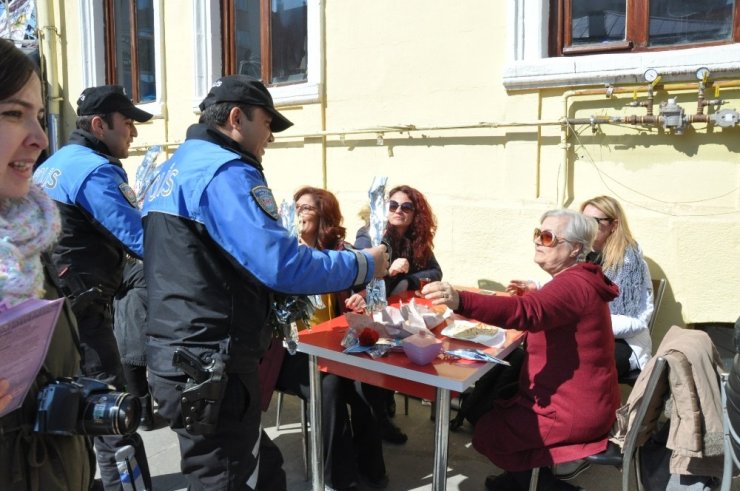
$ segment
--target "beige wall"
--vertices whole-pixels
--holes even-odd
[[[435,250],[448,281],[473,286],[483,277],[505,284],[512,278],[545,278],[532,261],[531,231],[543,211],[564,204],[575,208],[583,199],[600,194],[612,194],[624,203],[634,233],[644,250],[654,277],[666,277],[668,286],[656,329],[661,334],[669,325],[703,322],[734,322],[738,315],[740,236],[740,173],[739,168],[740,128],[720,129],[697,123],[682,136],[665,134],[656,128],[602,125],[593,134],[589,126],[578,126],[568,140],[571,150],[564,154],[559,125],[387,132],[379,144],[376,133],[306,138],[289,136],[403,124],[420,127],[459,126],[480,122],[518,122],[553,121],[565,116],[565,89],[506,93],[501,79],[507,45],[506,2],[477,0],[460,5],[446,0],[325,1],[325,100],[321,103],[287,107],[283,112],[297,125],[276,140],[265,159],[267,177],[279,201],[303,184],[322,185],[339,195],[351,239],[360,222],[355,214],[367,199],[367,190],[374,175],[389,175],[389,186],[407,183],[425,192],[440,222]],[[164,2],[166,117],[140,127],[139,145],[181,141],[188,123],[194,122],[191,42],[192,19],[188,1]],[[77,2],[64,2],[64,15],[58,17],[63,55],[60,66],[66,103],[65,128],[72,127],[71,106],[80,90],[77,44],[78,21]],[[567,97],[568,117],[644,114],[644,109],[628,107],[630,93],[609,99],[602,96]],[[694,91],[675,92],[688,114],[696,110]],[[731,108],[740,109],[740,89],[722,90]],[[142,156],[131,157],[126,166],[133,170]],[[656,104],[668,97],[664,91],[657,92]]]

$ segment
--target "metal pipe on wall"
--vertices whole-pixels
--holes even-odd
[[[60,139],[60,103],[62,99],[57,81],[57,71],[56,62],[57,58],[56,43],[59,34],[53,20],[53,0],[40,0],[36,4],[38,20],[38,24],[42,26],[39,30],[40,44],[40,51],[47,88],[46,92],[47,96],[46,107],[48,122],[49,144],[49,151],[51,155],[59,149]]]

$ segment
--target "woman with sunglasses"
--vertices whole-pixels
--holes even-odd
[[[57,207],[45,193],[31,182],[33,166],[49,142],[43,128],[44,108],[38,67],[10,41],[0,39],[0,238],[0,304],[10,308],[32,298],[60,298],[42,261],[41,255],[55,244],[61,229]],[[94,474],[92,446],[84,435],[60,436],[32,432],[38,408],[37,394],[42,387],[58,377],[71,377],[79,374],[80,355],[77,343],[77,328],[71,311],[65,304],[55,327],[43,366],[19,408],[0,417],[0,490],[87,490]],[[0,375],[0,414],[17,395],[17,387],[13,387]],[[22,357],[23,353],[6,353],[2,356]]]
[[[388,296],[400,295],[402,292],[419,290],[426,282],[442,280],[442,270],[433,253],[433,241],[437,228],[436,219],[428,202],[422,193],[408,185],[399,185],[390,190],[388,203],[389,211],[385,237],[391,247],[391,264],[388,275],[385,279]],[[369,385],[364,385],[364,391],[380,426],[383,439],[390,443],[401,444],[407,442],[407,436],[389,419],[395,412],[394,392]],[[359,233],[354,247],[362,248],[371,247],[369,235],[361,236]]]
[[[609,302],[617,296],[618,288],[605,277],[600,267],[584,260],[591,251],[596,232],[595,221],[573,210],[561,209],[545,212],[534,235],[535,252],[534,261],[553,278],[541,288],[522,296],[486,295],[454,290],[447,282],[435,282],[424,287],[423,294],[435,304],[445,304],[463,316],[491,324],[525,331],[527,335],[518,384],[512,397],[492,401],[492,407],[476,421],[472,445],[506,473],[485,479],[488,490],[528,490],[532,468],[541,468],[539,489],[579,489],[555,478],[549,466],[579,459],[605,450],[620,398],[614,361],[614,339],[609,326]]]
[[[370,408],[361,395],[360,383],[331,374],[323,374],[322,379],[322,428],[325,474],[333,489],[340,491],[357,490],[358,476],[362,476],[366,484],[375,488],[385,488],[388,483],[382,450],[382,441]],[[339,203],[334,194],[323,189],[306,186],[298,190],[294,195],[298,220],[300,243],[319,250],[343,250],[347,246]],[[275,389],[298,396],[307,401],[309,397],[309,371],[308,356],[302,352],[289,355],[281,343],[271,347],[261,363],[260,372],[263,395],[263,410],[267,409],[271,393]],[[311,321],[313,325],[329,320],[347,311],[364,312],[365,303],[360,295],[353,295],[352,290],[321,295]],[[347,408],[348,404],[351,410],[351,420]]]
[[[651,357],[652,345],[648,324],[654,310],[651,277],[641,249],[631,234],[623,208],[617,200],[608,196],[598,196],[582,203],[580,209],[583,214],[594,219],[598,224],[598,231],[593,247],[596,254],[594,261],[600,263],[606,277],[619,286],[620,295],[610,303],[612,329],[615,337],[615,354],[618,376],[623,377],[633,370],[641,370]]]

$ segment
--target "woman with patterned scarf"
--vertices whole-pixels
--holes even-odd
[[[42,190],[31,184],[33,165],[49,142],[42,127],[44,112],[38,67],[11,42],[0,39],[0,302],[7,308],[33,298],[59,298],[58,294],[42,263],[41,254],[55,243],[60,231],[60,220],[56,206]],[[0,417],[0,490],[87,490],[94,471],[90,442],[83,436],[57,436],[33,433],[39,389],[57,377],[78,375],[79,369],[79,352],[76,340],[76,326],[70,310],[65,308],[59,318],[43,366],[20,408]],[[12,399],[8,382],[0,378],[0,410],[6,408]]]
[[[610,303],[612,327],[616,339],[615,350],[618,376],[622,377],[631,370],[643,368],[651,356],[652,346],[648,323],[654,310],[651,277],[641,249],[631,234],[623,208],[617,200],[608,196],[598,196],[582,203],[580,209],[582,213],[595,219],[599,226],[593,249],[600,254],[600,262],[605,275],[619,286],[620,295]]]

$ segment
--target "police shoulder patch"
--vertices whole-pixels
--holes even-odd
[[[125,198],[133,207],[137,208],[137,197],[135,192],[127,183],[123,182],[124,183],[119,184],[118,188],[121,193]]]
[[[251,191],[252,194],[257,203],[260,207],[267,215],[276,220],[279,218],[279,214],[277,204],[271,190],[265,186],[255,186]]]

